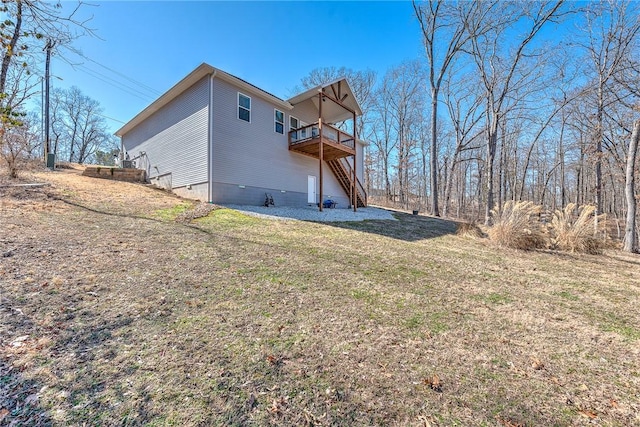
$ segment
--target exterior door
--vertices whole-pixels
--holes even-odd
[[[314,176],[309,175],[308,178],[308,203],[313,204],[317,203],[316,202],[316,177]]]

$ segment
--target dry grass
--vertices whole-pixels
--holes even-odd
[[[492,219],[493,223],[488,232],[490,239],[498,245],[504,247],[522,250],[530,250],[544,248],[546,245],[546,237],[542,231],[538,217],[542,208],[528,201],[517,202],[511,201],[507,201],[503,206],[501,212],[496,209],[492,210]]]
[[[554,236],[552,244],[556,248],[565,251],[592,254],[599,254],[603,253],[605,246],[605,242],[604,238],[595,233],[595,206],[588,205],[577,207],[575,203],[571,203],[562,210],[556,210],[553,216],[551,224]],[[598,219],[601,225],[605,220],[605,215],[599,215]]]
[[[0,190],[0,273],[0,346],[2,383],[9,392],[0,403],[9,410],[0,424],[47,425],[161,426],[252,425],[531,426],[640,425],[640,313],[640,257],[609,251],[602,256],[542,252],[519,252],[456,236],[456,224],[434,218],[398,214],[398,220],[335,224],[263,220],[220,208],[186,225],[174,220],[185,201],[140,185],[87,178],[65,171],[36,176],[53,184],[49,188]]]
[[[460,222],[457,226],[456,234],[462,237],[466,237],[474,239],[478,239],[486,237],[485,233],[482,230],[476,223],[464,222]]]

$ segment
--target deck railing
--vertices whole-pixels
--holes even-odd
[[[355,144],[353,136],[328,124],[323,124],[322,131],[323,138],[354,150],[355,148]],[[289,144],[293,145],[317,138],[319,137],[319,127],[317,122],[309,125],[292,130],[289,133]]]

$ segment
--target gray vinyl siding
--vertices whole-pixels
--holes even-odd
[[[191,184],[207,183],[208,179],[208,139],[209,95],[208,84],[209,78],[205,77],[126,134],[122,138],[125,149],[132,159],[139,157],[142,152],[147,154],[137,159],[137,166],[146,170],[149,178],[171,174],[171,187],[176,188]]]
[[[230,186],[245,186],[244,191],[250,187],[272,191],[275,199],[282,190],[307,195],[308,175],[319,176],[319,160],[289,151],[287,134],[277,134],[274,129],[274,108],[280,108],[253,94],[239,91],[251,97],[251,123],[238,119],[237,88],[225,81],[214,79],[213,100],[213,193],[213,201],[221,200],[222,193],[228,194]],[[344,191],[325,163],[323,170],[324,182],[324,195],[333,197],[344,195]],[[290,112],[285,110],[285,128],[288,128]],[[263,193],[254,204],[261,204],[265,198]],[[292,113],[298,119],[306,121],[307,115],[299,117]]]

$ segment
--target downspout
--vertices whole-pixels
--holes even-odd
[[[207,146],[208,152],[207,154],[208,158],[208,202],[213,204],[213,180],[214,176],[213,165],[214,152],[213,147],[213,118],[214,120],[213,112],[214,90],[214,80],[217,73],[217,68],[213,72],[210,76],[209,83],[209,100],[208,111],[209,115],[208,120],[208,142]]]
[[[123,137],[121,135],[120,137],[120,151],[119,155],[120,163],[120,167],[122,168],[124,164],[123,162],[125,158],[124,149]]]

